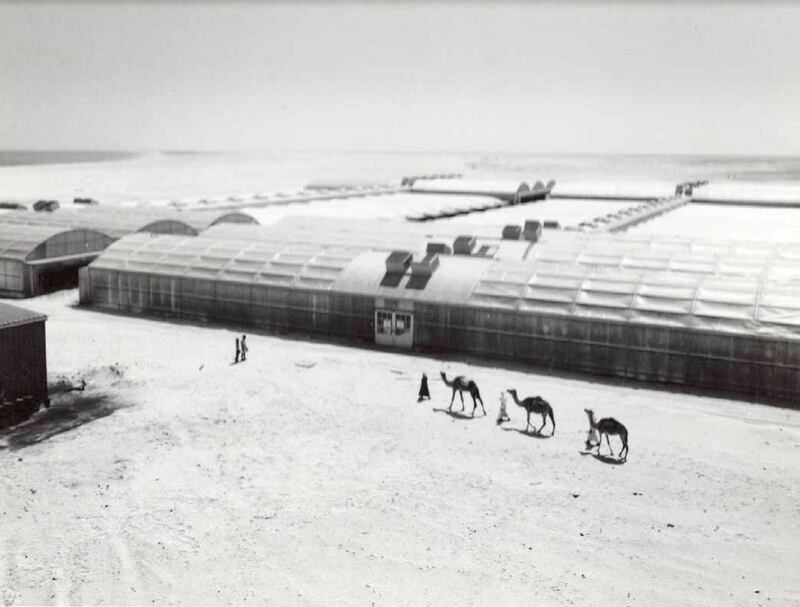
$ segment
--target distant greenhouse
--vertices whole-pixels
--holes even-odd
[[[62,288],[77,286],[78,268],[87,264],[113,241],[105,234],[91,230],[65,228],[60,226],[28,225],[22,230],[19,225],[0,223],[0,297],[30,297]]]
[[[438,254],[429,250],[386,252],[335,244],[223,238],[133,235],[117,242],[81,273],[81,303],[104,309],[242,324],[274,330],[341,336],[386,345],[514,359],[542,366],[745,394],[754,398],[800,405],[800,286],[800,246],[612,237],[607,235],[575,234],[536,243],[527,259],[512,262],[487,256]]]
[[[42,225],[89,229],[104,233],[114,239],[137,232],[196,235],[211,226],[221,223],[258,223],[252,216],[241,212],[169,211],[145,208],[125,208],[91,207],[79,210],[59,210],[48,214],[20,212],[4,214],[0,219],[0,223],[11,223],[19,225]]]
[[[547,197],[548,190],[543,187],[538,189],[532,189],[528,183],[510,180],[488,180],[484,181],[463,179],[426,179],[415,181],[411,186],[411,192],[419,193],[465,195],[480,195],[493,197],[510,202],[518,202]]]

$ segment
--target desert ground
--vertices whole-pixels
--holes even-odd
[[[234,366],[234,329],[109,315],[78,308],[73,290],[25,301],[27,307],[48,314],[48,362],[51,381],[87,381],[86,391],[58,394],[49,409],[0,437],[1,492],[0,599],[7,604],[92,604],[455,605],[800,605],[800,412],[742,402],[551,375],[542,370],[462,359],[450,360],[288,337],[250,333],[248,361]],[[621,420],[630,431],[630,454],[624,465],[581,452],[588,429],[584,407]],[[557,426],[552,439],[524,433],[525,411],[509,403],[510,423],[495,425],[500,390],[513,387],[523,395],[540,394],[553,404]],[[445,412],[452,396],[438,377],[439,370],[473,376],[480,388],[488,416],[462,417]],[[429,375],[432,401],[416,402],[421,372]]]

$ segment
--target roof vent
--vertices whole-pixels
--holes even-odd
[[[509,224],[504,227],[502,231],[502,239],[507,240],[519,240],[522,232],[520,225]]]
[[[523,239],[529,241],[536,242],[541,235],[542,229],[542,225],[540,221],[534,220],[529,220],[525,222],[523,233]]]
[[[398,287],[403,278],[405,273],[411,262],[412,254],[407,251],[393,251],[387,257],[385,261],[386,268],[386,272],[380,284],[385,287]]]
[[[434,242],[429,242],[426,248],[426,252],[430,254],[431,253],[443,254],[448,255],[453,253],[451,247],[444,243]]]
[[[476,244],[476,237],[472,235],[460,235],[454,240],[453,251],[455,255],[470,255]]]
[[[392,251],[387,257],[385,261],[386,269],[387,273],[392,274],[404,274],[411,262],[412,254],[407,251]]]
[[[433,253],[429,252],[422,260],[411,263],[411,275],[405,288],[421,290],[425,288],[434,272],[439,265],[439,257],[438,253]]]
[[[439,265],[439,257],[438,253],[428,252],[422,260],[411,263],[411,276],[421,276],[430,277],[435,270]]]

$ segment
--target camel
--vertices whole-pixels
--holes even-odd
[[[597,443],[598,455],[600,454],[600,449],[602,442],[603,435],[605,435],[606,439],[611,455],[614,455],[610,442],[609,435],[618,435],[622,442],[622,448],[619,453],[620,460],[627,458],[628,448],[628,433],[625,426],[613,418],[603,418],[598,421],[595,421],[593,409],[584,409],[589,419],[590,429],[598,432],[599,438]],[[590,443],[587,439],[587,450],[589,447]]]
[[[468,392],[471,396],[473,400],[473,408],[472,415],[473,417],[479,402],[485,416],[486,414],[482,399],[477,385],[474,381],[463,376],[457,376],[451,381],[448,380],[444,372],[440,372],[441,378],[447,386],[452,388],[451,402],[448,411],[451,411],[456,391],[459,395],[462,403],[462,411],[464,411],[464,405],[463,392]]]
[[[546,419],[549,415],[553,427],[551,437],[555,432],[555,424],[553,412],[551,405],[545,400],[539,396],[527,397],[520,401],[518,397],[515,389],[508,389],[507,392],[511,395],[514,400],[515,404],[525,409],[527,413],[527,421],[525,431],[526,433],[531,424],[530,419],[531,413],[541,414],[543,423],[536,433],[540,434],[546,423]]]

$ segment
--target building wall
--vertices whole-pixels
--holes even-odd
[[[0,258],[0,296],[7,297],[22,297],[24,294],[24,267],[21,261],[10,259]]]
[[[474,308],[453,308],[416,304],[415,309],[415,343],[419,346],[517,360],[554,369],[582,372],[704,389],[727,394],[739,394],[758,400],[800,406],[800,343],[757,336],[723,334],[674,328],[648,326],[509,311]]]
[[[754,336],[705,332],[505,310],[413,302],[403,302],[414,314],[415,346],[422,349],[517,360],[542,367],[713,390],[721,393],[742,395],[758,400],[800,406],[800,343]],[[81,287],[81,302],[103,308],[139,314],[165,315],[208,321],[228,322],[280,331],[296,331],[373,341],[376,298],[268,285],[248,285],[191,278],[153,276],[88,268],[88,283]]]
[[[22,325],[0,328],[0,393],[5,389],[4,400],[13,402],[16,398],[34,397],[37,405],[47,400],[47,375],[45,323],[43,320]]]
[[[333,293],[326,291],[303,290],[271,285],[252,285],[221,281],[120,272],[88,268],[83,275],[80,292],[81,303],[121,312],[183,318],[211,322],[229,322],[271,330],[304,332],[369,340],[373,340],[374,299]]]

